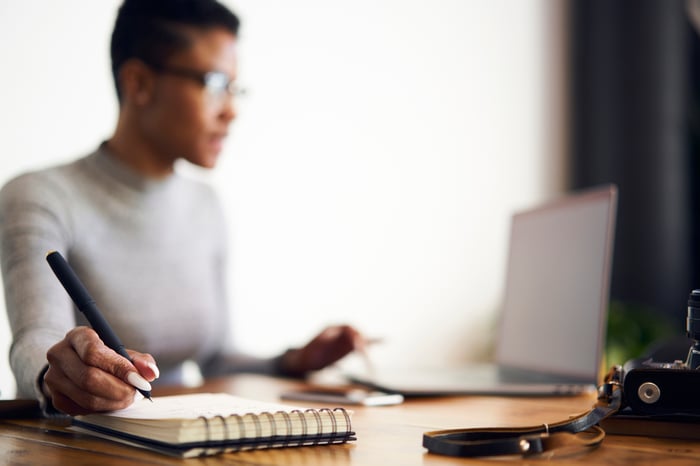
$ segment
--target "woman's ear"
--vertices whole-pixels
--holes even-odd
[[[147,104],[151,101],[154,84],[154,73],[150,67],[140,60],[136,59],[130,59],[121,66],[118,77],[119,84],[123,101],[132,103],[138,106],[142,106]]]

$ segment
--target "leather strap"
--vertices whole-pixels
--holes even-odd
[[[618,411],[622,403],[622,391],[619,384],[619,375],[611,372],[603,385],[599,388],[598,403],[589,411],[573,418],[553,424],[544,424],[536,426],[511,428],[487,428],[442,430],[427,432],[423,434],[423,446],[433,453],[451,456],[473,457],[516,455],[524,457],[554,452],[564,452],[572,449],[591,448],[598,446],[605,437],[605,433],[597,424],[602,420]]]

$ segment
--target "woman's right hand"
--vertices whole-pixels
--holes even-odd
[[[48,350],[47,355],[49,366],[44,375],[42,389],[55,408],[70,415],[77,415],[125,408],[133,403],[135,395],[135,386],[145,390],[150,390],[149,382],[158,377],[158,369],[151,355],[127,350],[133,360],[133,364],[103,343],[94,330],[88,327],[77,327],[67,333],[63,339]]]

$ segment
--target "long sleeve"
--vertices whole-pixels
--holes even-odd
[[[10,362],[17,381],[18,397],[41,397],[35,392],[36,378],[46,364],[46,351],[64,336],[67,331],[76,324],[71,303],[46,264],[45,255],[51,249],[68,249],[69,226],[63,222],[68,218],[62,210],[61,199],[66,195],[48,179],[20,177],[6,185],[0,193],[0,255],[7,313],[13,337],[10,353]]]

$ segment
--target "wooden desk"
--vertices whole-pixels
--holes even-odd
[[[172,458],[71,432],[64,427],[44,420],[24,420],[0,419],[0,464],[27,465],[165,465],[176,464],[217,465],[354,465],[363,466],[410,465],[507,464],[498,460],[469,460],[429,454],[421,445],[423,431],[449,428],[529,425],[557,422],[572,414],[577,414],[590,408],[594,401],[592,396],[559,398],[458,397],[410,400],[401,405],[369,408],[354,408],[353,426],[358,438],[356,442],[340,445],[253,451],[186,460]],[[677,465],[700,464],[700,442],[624,436],[608,436],[599,448],[580,455],[552,460],[559,464],[604,464],[608,465],[649,464]],[[153,391],[156,396],[191,391],[220,391],[262,400],[277,401],[280,391],[302,385],[297,382],[257,376],[242,375],[210,381],[197,389],[162,389]],[[309,403],[310,407],[321,406]]]

